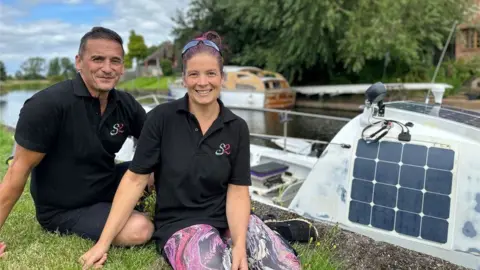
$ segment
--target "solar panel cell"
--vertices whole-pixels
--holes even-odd
[[[413,166],[409,165],[402,165],[400,171],[400,181],[399,181],[401,186],[419,190],[423,189],[424,185],[425,173],[425,169],[422,167]]]
[[[373,194],[373,183],[371,182],[366,181],[357,179],[354,179],[352,183],[352,193],[351,195],[352,199],[363,202],[367,203],[371,203],[372,202]]]
[[[401,234],[402,234],[415,237],[419,237],[420,233],[421,215],[403,211],[397,211],[396,217],[395,230],[397,232]]]
[[[371,221],[372,226],[381,229],[391,231],[394,229],[395,212],[392,208],[387,208],[375,205],[372,210],[372,223]]]
[[[416,213],[420,213],[422,210],[423,197],[423,193],[421,192],[422,191],[405,188],[400,188],[398,194],[398,198],[397,207],[401,210],[410,211],[408,212]]]

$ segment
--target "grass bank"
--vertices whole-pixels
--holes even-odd
[[[23,90],[37,90],[45,88],[55,83],[48,80],[8,80],[0,83],[0,90],[2,91]]]
[[[176,79],[176,77],[170,76],[166,76],[161,78],[149,77],[141,77],[134,79],[122,82],[118,84],[117,88],[128,91],[146,91],[144,92],[153,91],[151,92],[158,91],[168,91],[168,84]]]
[[[61,236],[43,231],[35,219],[35,210],[29,190],[28,184],[0,232],[0,240],[7,244],[7,257],[0,260],[0,269],[79,269],[78,258],[92,246],[94,242],[75,236]],[[143,247],[125,248],[112,248],[109,253],[107,262],[104,269],[170,269],[157,254],[153,244],[149,244]],[[335,246],[328,235],[319,242],[308,245],[295,245],[305,269],[338,269],[338,264],[333,259]],[[3,129],[0,124],[0,181],[2,181],[7,169],[4,161],[10,155],[13,142],[13,134]]]

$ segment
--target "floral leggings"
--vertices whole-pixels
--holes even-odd
[[[201,224],[191,226],[176,232],[169,238],[164,247],[164,253],[174,270],[178,270],[231,269],[231,251],[232,241],[230,237],[222,237],[217,229],[209,225]],[[302,269],[299,261],[290,245],[261,221],[257,216],[251,214],[248,228],[247,237],[247,257],[249,269],[266,269],[291,270]]]

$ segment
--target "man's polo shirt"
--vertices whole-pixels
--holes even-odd
[[[188,93],[183,98],[159,105],[149,112],[132,161],[130,165],[130,170],[139,174],[155,173],[155,184],[157,195],[155,223],[156,231],[153,236],[157,241],[158,248],[162,249],[165,243],[174,232],[195,224],[208,224],[220,229],[228,227],[226,215],[226,200],[227,188],[229,184],[250,186],[250,155],[249,130],[245,121],[226,108],[219,99],[220,114],[203,136],[197,120],[188,110]]]
[[[91,96],[79,73],[74,79],[61,82],[36,93],[25,102],[20,114],[15,133],[15,139],[17,143],[27,149],[46,154],[42,161],[32,170],[31,179],[31,191],[37,210],[37,217],[41,223],[47,222],[53,215],[59,211],[82,207],[105,201],[112,201],[116,188],[114,181],[115,155],[120,149],[128,136],[139,137],[146,115],[145,111],[139,103],[128,93],[112,89],[108,96],[108,104],[102,116],[100,112],[100,104],[98,99]]]

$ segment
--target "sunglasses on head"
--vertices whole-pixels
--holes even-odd
[[[206,45],[215,49],[216,50],[222,55],[221,51],[215,43],[209,40],[192,40],[185,45],[182,51],[182,56],[191,48],[197,45],[201,42]]]

